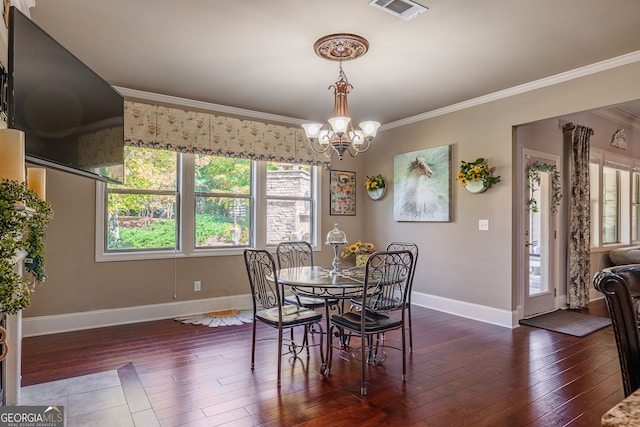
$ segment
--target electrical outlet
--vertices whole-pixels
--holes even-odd
[[[487,219],[480,219],[478,229],[481,231],[488,231],[489,229],[489,220]]]
[[[201,281],[194,281],[194,291],[199,292],[197,291],[201,291]]]

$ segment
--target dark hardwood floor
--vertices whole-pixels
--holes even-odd
[[[269,426],[313,425],[324,426],[382,425],[467,426],[599,426],[601,415],[624,398],[615,341],[610,327],[581,338],[525,326],[512,330],[415,306],[414,311],[414,351],[408,358],[408,381],[401,381],[401,353],[390,349],[384,365],[367,367],[370,383],[366,398],[359,395],[360,363],[339,352],[334,355],[333,373],[327,378],[320,377],[318,348],[313,349],[310,359],[297,360],[292,364],[284,357],[282,388],[276,388],[276,341],[268,340],[257,343],[257,365],[253,374],[250,369],[251,325],[215,328],[185,324],[168,320],[25,338],[23,345],[23,386],[113,369],[125,369],[128,376],[137,374],[162,426],[264,425]],[[609,317],[603,301],[594,301],[586,313]],[[259,325],[259,336],[275,336],[273,329]],[[399,332],[387,335],[387,342],[399,342]]]

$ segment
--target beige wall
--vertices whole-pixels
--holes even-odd
[[[414,291],[506,310],[515,309],[512,261],[512,126],[640,98],[640,87],[637,83],[640,67],[638,63],[561,84],[382,132],[369,152],[356,158],[333,162],[335,169],[357,171],[357,217],[330,216],[328,202],[328,171],[323,171],[322,239],[336,221],[351,240],[371,240],[380,247],[393,240],[416,241],[421,249]],[[248,291],[242,256],[234,256],[150,261],[94,263],[95,201],[95,185],[93,181],[49,170],[47,194],[56,215],[48,230],[46,251],[48,279],[36,292],[30,308],[24,312],[26,317],[68,313],[242,294]],[[452,144],[452,170],[456,171],[461,160],[473,160],[477,157],[487,157],[503,180],[482,195],[466,193],[456,182],[452,182],[452,221],[448,223],[400,223],[393,221],[393,156],[397,154],[447,144]],[[390,190],[381,201],[368,200],[361,187],[366,175],[382,173],[390,183]],[[317,257],[318,262],[328,264],[332,255],[330,248],[323,246]],[[490,232],[478,232],[478,219],[490,219]],[[201,280],[203,290],[197,294],[192,291],[194,280]],[[175,285],[177,299],[173,298]]]
[[[501,177],[501,182],[484,193],[476,195],[467,193],[454,181],[452,187],[453,221],[449,223],[400,223],[392,221],[393,191],[380,202],[365,201],[365,206],[369,208],[365,222],[376,231],[376,241],[385,241],[393,239],[417,241],[421,250],[413,291],[506,310],[515,310],[517,303],[517,285],[514,278],[513,235],[513,147],[512,127],[552,117],[570,116],[574,113],[640,98],[640,87],[636,84],[640,63],[564,83],[384,132],[377,140],[374,148],[366,157],[365,174],[381,173],[387,177],[393,177],[393,158],[395,154],[448,144],[452,145],[452,169],[456,172],[461,160],[473,160],[478,157],[486,157]],[[490,219],[490,232],[478,232],[478,219]]]

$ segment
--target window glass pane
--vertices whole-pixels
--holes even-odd
[[[222,157],[210,156],[198,154],[195,159],[195,192],[213,193],[250,194],[251,172],[251,161],[247,159],[230,158]]]
[[[599,187],[599,163],[592,163],[590,165],[590,187],[591,227],[590,231],[591,245],[593,247],[599,247],[599,232],[600,228],[599,203],[600,198],[599,196],[600,192]]]
[[[634,171],[633,175],[632,188],[632,205],[631,232],[632,236],[631,237],[632,241],[638,241],[640,235],[638,230],[639,224],[640,202],[640,173]]]
[[[176,224],[175,220],[176,204],[176,196],[108,193],[107,250],[129,249],[133,250],[148,249],[174,249],[176,245]]]
[[[125,146],[125,181],[123,185],[109,184],[109,188],[124,189],[122,188],[165,191],[163,190],[175,191],[177,187],[177,153],[171,151]]]
[[[618,171],[613,168],[605,166],[603,169],[603,225],[602,229],[603,235],[603,243],[615,243],[619,242],[618,231],[619,186]]]
[[[293,200],[271,199],[267,201],[267,245],[275,245],[283,241],[296,241],[303,240],[311,242],[311,218],[310,203],[302,200]]]
[[[269,162],[267,164],[267,195],[276,197],[280,196],[301,197],[310,197],[311,191],[311,166]]]
[[[245,246],[249,244],[250,230],[249,212],[250,206],[250,199],[244,198],[202,197],[196,197],[196,209],[195,236],[197,248],[232,246]]]

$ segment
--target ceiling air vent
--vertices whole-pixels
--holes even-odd
[[[402,18],[407,21],[411,20],[426,11],[428,8],[410,0],[373,0],[368,3],[374,7],[379,8],[389,13]]]

